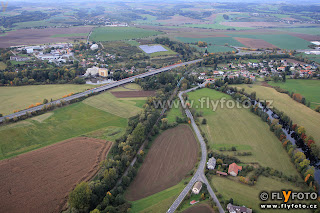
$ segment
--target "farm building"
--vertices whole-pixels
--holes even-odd
[[[226,176],[229,175],[225,172],[218,171],[215,173],[219,176]]]
[[[240,171],[242,170],[242,166],[239,166],[235,163],[231,163],[233,164],[230,164],[228,169],[228,173],[233,176],[237,176],[239,171],[240,169]]]
[[[216,163],[216,159],[213,157],[212,157],[208,160],[207,164],[207,168],[211,170],[213,170],[215,167]]]
[[[199,194],[199,193],[201,190],[202,186],[202,182],[198,181],[194,184],[194,185],[192,189],[192,192],[195,194]]]
[[[228,209],[229,213],[252,213],[252,209],[248,208],[244,206],[238,206],[232,205],[230,202],[227,206],[227,211]]]

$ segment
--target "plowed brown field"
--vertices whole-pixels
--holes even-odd
[[[255,39],[247,38],[235,37],[235,39],[244,45],[251,48],[277,48],[276,46],[261,39]]]
[[[40,149],[20,155],[12,159],[4,160],[0,162],[0,212],[20,213],[22,212],[27,213],[60,212],[65,206],[69,192],[74,188],[77,183],[91,179],[97,173],[99,166],[99,162],[105,158],[110,148],[112,143],[102,140],[82,137],[71,139]]]
[[[24,45],[29,45],[42,44],[60,42],[69,42],[74,40],[75,38],[80,39],[86,39],[86,36],[66,37],[51,37],[58,34],[66,34],[89,33],[93,27],[71,27],[69,28],[57,28],[35,29],[20,29],[15,31],[11,31],[4,35],[0,37],[0,48],[6,48],[11,46]]]
[[[164,131],[161,135],[157,137],[147,155],[136,177],[129,187],[126,196],[127,199],[131,201],[138,200],[173,186],[180,182],[188,173],[192,169],[193,169],[197,161],[198,151],[198,144],[189,126],[185,125],[180,125],[180,126]]]

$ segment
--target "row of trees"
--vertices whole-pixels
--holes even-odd
[[[151,136],[158,134],[161,126],[165,129],[165,119],[157,123],[161,109],[155,108],[154,102],[163,102],[170,96],[172,91],[166,93],[165,90],[168,79],[178,79],[178,74],[165,73],[162,75],[158,75],[151,78],[140,79],[136,81],[141,85],[147,84],[147,82],[155,80],[158,85],[154,85],[155,88],[159,88],[155,96],[149,97],[144,107],[143,111],[139,114],[130,118],[129,117],[128,126],[124,135],[117,139],[116,138],[115,144],[110,151],[109,158],[105,160],[101,163],[101,168],[95,180],[88,183],[80,183],[71,193],[69,197],[69,203],[72,208],[85,212],[127,212],[131,205],[123,197],[124,190],[129,186],[137,173],[137,169],[139,165],[135,164],[134,167],[130,167],[130,163],[135,156],[137,156],[137,162],[141,163],[144,155],[144,151],[137,152],[143,143],[146,141],[146,145],[145,148],[148,148],[148,144],[151,140]],[[127,175],[123,176],[124,172],[129,167]],[[121,184],[116,183],[122,177]]]

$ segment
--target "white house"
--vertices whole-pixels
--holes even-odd
[[[201,190],[202,186],[202,182],[198,181],[194,184],[194,185],[192,189],[192,192],[195,194],[199,194],[199,193]]]
[[[216,163],[216,159],[213,157],[212,157],[208,160],[207,164],[207,168],[211,170],[213,170],[215,167]]]
[[[97,44],[93,44],[90,48],[91,50],[95,50],[99,48]]]

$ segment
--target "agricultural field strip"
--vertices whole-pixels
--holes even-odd
[[[193,61],[185,62],[181,63],[158,69],[158,70],[151,71],[134,76],[125,79],[112,83],[108,84],[92,89],[64,98],[54,101],[45,105],[61,103],[61,101],[70,101],[79,98],[84,97],[87,95],[94,93],[103,92],[112,88],[117,87],[121,85],[133,82],[135,79],[142,78],[149,76],[155,75],[159,73],[163,72],[179,67],[199,62],[203,60],[204,59],[198,59]],[[5,118],[7,118],[11,119],[15,117],[24,115],[28,112],[34,112],[40,110],[41,110],[44,105],[41,105],[15,113],[2,117],[0,117],[0,122],[3,122]]]

